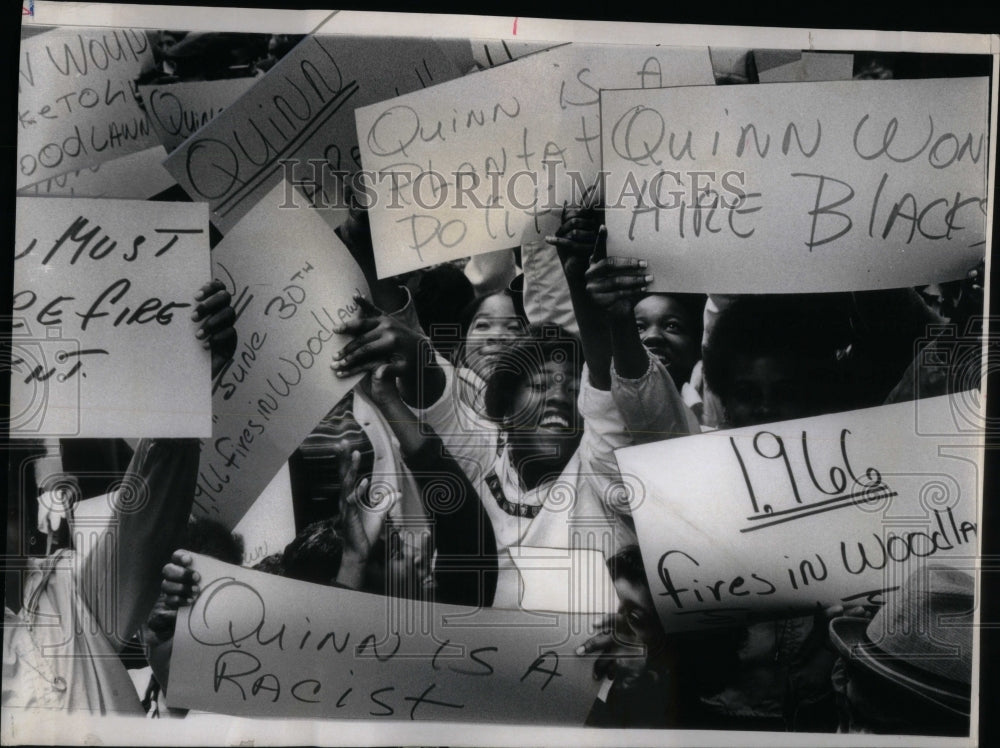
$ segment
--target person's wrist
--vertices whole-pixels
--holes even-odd
[[[342,585],[353,588],[357,588],[360,584],[363,578],[363,574],[367,559],[367,555],[356,549],[349,549],[345,548],[341,559],[341,563],[335,581]]]

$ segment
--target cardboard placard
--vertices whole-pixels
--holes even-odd
[[[825,82],[601,92],[602,140],[605,171],[609,254],[646,259],[654,279],[650,291],[737,293],[780,293],[878,289],[962,278],[983,258],[985,237],[988,81],[984,78]]]
[[[575,656],[573,650],[589,636],[590,620],[567,615],[541,614],[429,604],[304,583],[228,565],[196,554],[194,568],[201,574],[201,592],[192,606],[179,610],[174,640],[169,691],[171,705],[236,715],[330,719],[373,719],[532,723],[582,725],[600,685],[591,675],[592,659]]]
[[[969,392],[763,426],[714,432],[617,450],[621,470],[637,476],[642,488],[633,491],[632,507],[650,589],[665,627],[670,630],[739,624],[752,615],[763,618],[814,612],[820,606],[879,603],[921,563],[969,563],[978,548],[979,445],[983,439]]]
[[[143,30],[129,29],[58,28],[22,41],[19,59],[17,148],[18,162],[17,189],[75,170],[90,167],[156,145],[156,138],[151,134],[148,120],[136,101],[133,82],[145,64],[152,64],[151,46]]]
[[[207,212],[204,205],[186,203],[18,197],[16,202],[11,393],[11,437],[20,438],[43,436],[82,437],[204,437],[211,433],[210,354],[195,337],[197,327],[191,318],[197,290],[210,279]]]
[[[710,84],[714,81],[708,49],[569,44],[448,83],[357,110],[358,141],[367,176],[373,178],[369,188],[371,222],[379,277],[386,277],[465,256],[519,246],[523,231],[547,214],[560,215],[565,200],[575,205],[595,182],[600,166],[600,124],[598,106],[600,88]]]
[[[167,155],[162,144],[88,168],[72,171],[20,190],[18,194],[28,196],[58,196],[146,200],[177,184],[161,164]]]
[[[138,90],[150,119],[151,124],[158,138],[169,153],[175,150],[185,139],[204,126],[258,82],[258,78],[235,78],[222,80],[185,82],[171,84],[139,86]]]
[[[194,200],[209,202],[213,222],[224,234],[283,178],[309,185],[309,194],[334,194],[339,180],[332,172],[352,173],[360,168],[353,114],[355,108],[454,78],[459,73],[432,39],[368,38],[312,35],[304,39],[246,93],[173,152],[164,164]]]
[[[363,275],[348,251],[316,211],[304,206],[292,210],[276,207],[286,186],[281,182],[212,251],[213,276],[223,282],[232,295],[239,343],[233,360],[214,384],[212,440],[203,445],[194,510],[233,528],[321,418],[358,380],[336,378],[330,368],[333,354],[350,340],[332,331],[334,324],[342,323],[358,312],[352,297],[358,292],[370,297]]]

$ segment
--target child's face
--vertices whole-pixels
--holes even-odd
[[[465,365],[474,369],[495,359],[504,349],[504,341],[516,338],[524,333],[521,323],[517,315],[511,298],[505,294],[496,294],[485,299],[471,322],[466,337],[464,359]]]
[[[650,590],[644,582],[636,582],[619,575],[613,582],[620,602],[619,610],[634,635],[647,647],[647,651],[655,651],[663,646],[665,635],[659,622]]]
[[[504,426],[509,442],[521,453],[542,455],[552,452],[553,446],[557,446],[555,460],[566,460],[576,448],[581,434],[581,419],[577,407],[579,381],[574,361],[547,361],[543,368],[532,372],[520,381],[511,393],[510,404]]]
[[[731,393],[723,404],[726,412],[727,426],[732,427],[750,426],[814,415],[821,393],[815,391],[825,386],[818,381],[812,380],[806,373],[807,369],[790,358],[773,356],[755,358],[739,357],[734,368],[736,372]]]
[[[698,320],[693,320],[689,311],[678,301],[668,294],[651,294],[637,303],[634,311],[640,337],[643,344],[668,370],[678,388],[690,379],[691,372],[700,357],[700,344]]]

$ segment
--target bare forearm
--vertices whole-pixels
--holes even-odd
[[[117,497],[115,510],[110,527],[84,560],[81,578],[81,593],[96,618],[102,619],[106,630],[110,630],[113,646],[120,647],[134,633],[153,605],[158,595],[161,569],[178,545],[192,508],[200,449],[198,441],[193,439],[145,440],[139,444]]]
[[[379,403],[379,408],[387,421],[400,445],[400,450],[404,458],[420,453],[427,443],[427,437],[421,431],[414,414],[399,398],[388,398],[383,402]]]
[[[648,354],[640,339],[634,317],[612,317],[609,324],[613,358],[616,372],[620,376],[627,379],[640,379],[649,367],[649,361]]]
[[[580,331],[584,357],[588,368],[591,385],[596,389],[604,391],[610,390],[610,366],[612,354],[611,335],[604,312],[590,298],[586,292],[582,276],[578,279],[568,276],[570,295]]]

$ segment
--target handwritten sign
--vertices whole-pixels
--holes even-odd
[[[214,385],[212,440],[203,446],[195,497],[195,511],[234,527],[317,423],[357,380],[336,378],[329,367],[333,354],[350,340],[333,332],[333,327],[356,315],[355,293],[369,294],[363,275],[345,247],[316,211],[301,205],[298,209],[277,208],[286,185],[280,183],[213,249],[212,260],[214,277],[225,283],[232,296],[239,342],[234,359]]]
[[[535,54],[488,71],[356,110],[361,158],[372,179],[370,211],[378,272],[381,278],[461,257],[519,245],[523,230],[544,215],[561,212],[564,200],[577,204],[596,180],[600,164],[599,89],[622,87],[709,84],[714,81],[708,49],[654,48],[572,44]]]
[[[983,257],[985,233],[988,81],[984,78],[769,84],[763,86],[603,92],[601,114],[610,254],[647,258],[654,281],[650,290],[762,293],[861,290],[902,286],[961,278]]]
[[[313,35],[303,40],[242,97],[172,153],[165,165],[194,200],[209,202],[213,221],[224,233],[284,177],[315,186],[311,189],[333,192],[334,173],[352,173],[361,167],[353,116],[355,108],[457,77],[458,72],[433,40],[394,38],[360,38]],[[292,174],[286,174],[281,162],[291,162]]]
[[[632,507],[650,589],[666,628],[679,629],[739,623],[752,613],[766,618],[813,610],[817,605],[878,603],[919,564],[975,557],[978,552],[977,508],[980,431],[956,429],[956,424],[967,424],[969,393],[947,396],[826,416],[704,434],[618,450],[619,467],[640,477],[643,487]]]
[[[516,60],[533,53],[551,48],[560,45],[550,42],[538,42],[497,39],[470,39],[472,58],[477,65],[484,69],[492,68]]]
[[[133,82],[145,64],[153,64],[150,44],[144,32],[131,29],[56,29],[22,41],[19,59],[18,95],[17,184],[18,189],[73,170],[90,167],[156,145],[156,139],[150,132],[148,120],[136,101]]]
[[[151,148],[114,159],[89,168],[80,169],[54,177],[20,190],[18,194],[28,196],[66,196],[146,200],[177,184],[161,164],[167,155],[161,144]]]
[[[243,566],[253,566],[269,555],[281,552],[284,548],[296,536],[289,468],[285,463],[234,528],[233,532],[241,536],[244,543]]]
[[[193,567],[202,575],[201,593],[192,606],[178,611],[168,696],[172,705],[235,715],[337,719],[415,720],[565,724],[582,725],[600,685],[591,676],[592,660],[573,655],[574,648],[587,639],[589,622],[575,617],[426,604],[299,582],[232,566],[197,555]]]
[[[257,78],[236,78],[214,81],[198,81],[159,85],[139,86],[138,90],[149,116],[151,124],[160,141],[168,151],[173,151],[189,136],[207,124],[226,108],[239,98],[257,82]]]
[[[60,199],[19,197],[16,204],[11,395],[12,437],[51,435],[81,437],[203,437],[211,433],[210,356],[195,337],[196,326],[191,317],[197,290],[210,279],[207,210],[198,204],[68,198]]]

